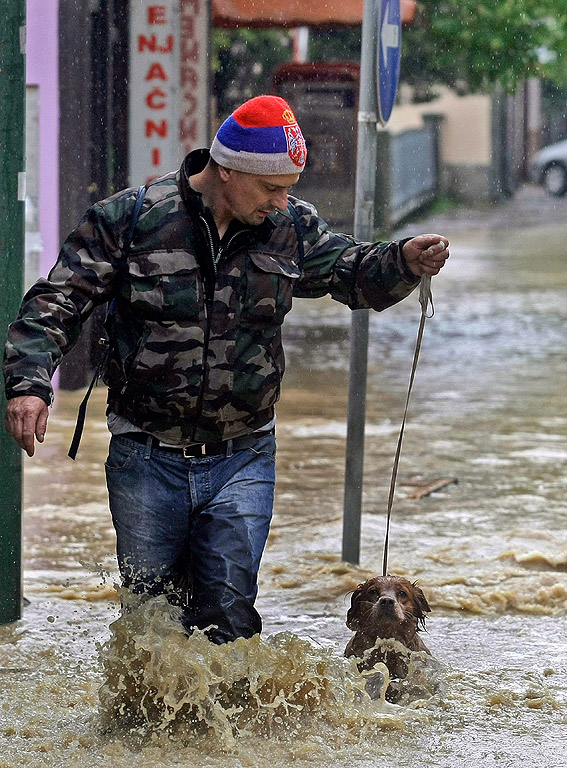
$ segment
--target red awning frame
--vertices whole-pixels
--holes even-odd
[[[283,3],[279,3],[274,0],[212,0],[211,14],[213,27],[232,29],[242,27],[275,27],[292,28],[304,26],[313,27],[335,27],[360,25],[362,21],[364,0],[300,0],[287,0]],[[417,5],[416,0],[401,0],[402,24],[410,24],[414,19]]]

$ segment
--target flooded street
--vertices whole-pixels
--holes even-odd
[[[380,574],[388,490],[419,320],[418,294],[382,314],[371,314],[364,500],[360,568],[340,562],[350,312],[330,300],[299,301],[284,325],[288,368],[278,415],[278,479],[274,521],[260,576],[259,610],[264,619],[264,637],[216,648],[197,635],[187,640],[164,601],[152,601],[120,621],[113,531],[107,506],[103,465],[108,444],[102,388],[94,392],[78,461],[66,458],[82,393],[59,392],[50,419],[46,441],[25,464],[24,593],[28,601],[22,621],[0,629],[0,768],[98,768],[198,766],[217,768],[308,766],[378,768],[432,766],[444,768],[545,766],[563,768],[567,761],[567,344],[567,200],[544,199],[540,190],[528,188],[507,205],[469,214],[460,211],[405,227],[400,236],[435,230],[450,237],[452,258],[432,286],[436,313],[427,323],[405,436],[391,529],[389,570],[420,582],[431,607],[426,642],[440,665],[415,671],[415,687],[398,706],[368,699],[354,663],[341,657],[351,633],[344,624],[351,590],[368,576]],[[418,488],[444,479],[450,483],[430,496],[412,498]],[[236,697],[230,684],[249,679],[250,691]]]

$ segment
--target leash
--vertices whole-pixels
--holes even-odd
[[[405,404],[405,408],[397,444],[390,486],[387,511],[386,531],[384,545],[382,575],[387,576],[390,524],[399,462],[405,426],[407,418],[410,400],[422,342],[426,319],[434,316],[434,308],[431,290],[431,276],[423,274],[421,278],[419,300],[421,307],[421,314],[408,390]],[[429,305],[431,305],[431,314],[427,314]]]

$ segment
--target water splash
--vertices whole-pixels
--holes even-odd
[[[357,743],[368,730],[403,729],[409,710],[384,701],[388,677],[375,671],[372,699],[368,694],[366,678],[358,672],[355,660],[338,656],[335,650],[318,646],[289,632],[282,632],[262,640],[258,634],[250,639],[242,638],[222,646],[212,644],[201,630],[188,637],[181,626],[179,609],[168,604],[165,597],[147,599],[129,610],[111,625],[111,639],[99,648],[105,680],[99,693],[103,720],[108,729],[129,730],[132,734],[165,733],[195,745],[204,739],[220,750],[234,752],[242,739],[248,736],[269,738],[283,743],[324,733],[340,747],[346,737]]]

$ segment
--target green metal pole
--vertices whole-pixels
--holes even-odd
[[[0,341],[3,350],[7,326],[17,313],[23,289],[24,251],[25,149],[25,0],[0,0],[0,147]],[[21,539],[22,535],[22,469],[21,450],[15,441],[4,431],[5,403],[4,387],[0,388],[0,625],[21,619],[22,593]]]

